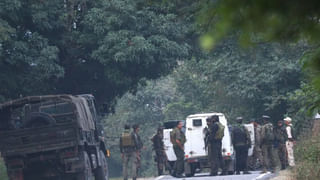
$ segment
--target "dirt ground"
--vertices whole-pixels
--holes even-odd
[[[294,180],[290,175],[290,171],[288,170],[282,170],[284,171],[280,171],[277,177],[272,178],[271,180]]]

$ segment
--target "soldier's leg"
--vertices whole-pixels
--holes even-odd
[[[128,178],[128,166],[129,158],[128,153],[124,153],[123,158],[123,162],[122,160],[123,164],[122,162],[123,174],[123,176],[124,180],[127,180]]]
[[[175,175],[179,176],[180,174],[181,176],[184,170],[184,151],[180,148],[178,146],[174,146],[174,151],[177,158],[175,165]]]
[[[262,165],[263,169],[263,172],[266,172],[268,167],[269,161],[268,156],[268,152],[267,145],[262,145],[261,149],[262,151],[263,161]]]
[[[277,160],[275,156],[273,145],[269,145],[268,148],[269,159],[271,160],[271,164],[270,162],[269,167],[273,173],[275,171],[277,164]]]
[[[138,153],[134,152],[132,153],[131,154],[132,169],[132,175],[133,179],[136,179],[137,177],[137,173],[139,164],[137,154]]]
[[[163,174],[163,172],[164,162],[163,162],[161,157],[157,157],[157,162],[158,174],[159,176]]]
[[[244,147],[243,152],[243,165],[244,173],[246,174],[250,173],[248,171],[248,148],[246,147]]]
[[[221,152],[222,148],[222,142],[218,142],[219,146],[217,150],[218,150],[218,155],[219,167],[221,168],[222,172],[221,176],[222,175],[227,175],[227,172],[223,157],[222,156],[222,150]]]
[[[235,156],[236,160],[236,174],[240,174],[241,165],[241,161],[240,158],[241,160],[240,156],[241,152],[240,154],[240,148],[239,147],[235,147],[236,157]]]
[[[279,160],[280,158],[281,168],[282,170],[286,168],[286,160],[287,162],[286,153],[286,149],[285,144],[279,144],[279,146],[277,150],[278,152]]]
[[[294,166],[295,166],[294,158],[293,149],[293,142],[289,141],[286,142],[286,147],[288,155],[288,160],[289,166],[293,167]]]
[[[217,175],[218,169],[218,161],[219,163],[218,156],[218,148],[220,148],[216,146],[219,146],[215,143],[210,143],[211,149],[211,160],[210,164],[211,166],[210,175]]]

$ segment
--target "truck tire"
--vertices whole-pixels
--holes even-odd
[[[84,168],[83,172],[78,173],[77,178],[77,180],[92,180],[94,179],[92,171],[90,159],[87,153],[88,152],[82,152],[81,158],[83,159],[84,164]]]
[[[108,180],[109,178],[108,164],[107,161],[105,154],[100,150],[99,153],[100,159],[101,157],[101,162],[102,162],[101,166],[98,167],[95,172],[95,180]]]

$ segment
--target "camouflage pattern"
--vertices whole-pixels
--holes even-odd
[[[163,135],[162,133],[158,131],[158,133],[153,136],[151,140],[152,140],[153,144],[153,149],[155,152],[155,160],[157,164],[158,174],[159,176],[162,175],[165,168],[165,167],[167,168],[170,166],[167,166],[168,162],[164,147],[163,139]]]
[[[234,145],[234,148],[236,152],[236,173],[238,174],[241,172],[239,171],[244,171],[244,173],[248,173],[247,165],[248,157],[248,150],[251,145],[251,140],[249,131],[241,124],[239,123],[232,128],[232,141]]]
[[[134,132],[132,133],[135,140],[136,148],[135,146],[136,152],[136,159],[134,164],[136,167],[136,175],[138,175],[140,171],[141,167],[141,151],[143,147],[143,143],[138,133]]]
[[[262,165],[263,167],[263,171],[266,172],[268,170],[275,171],[276,163],[276,159],[273,152],[274,151],[273,146],[273,142],[267,141],[262,141],[261,148],[262,149],[263,161]],[[261,139],[264,139],[264,133],[262,132],[265,132],[265,128],[269,127],[267,126],[271,126],[273,125],[269,122],[263,125],[261,130],[262,134]]]
[[[209,127],[208,130],[209,135],[208,140],[208,157],[210,165],[210,175],[217,175],[219,166],[222,170],[222,174],[226,174],[226,172],[223,158],[222,157],[222,151],[221,153],[222,145],[222,139],[217,140],[217,139],[214,138],[216,133],[217,132],[219,127],[217,123],[213,122],[211,123],[213,124],[208,124]]]
[[[281,169],[285,169],[287,164],[287,155],[286,144],[287,137],[286,130],[284,125],[280,126],[277,126],[277,128],[275,128],[275,145],[277,154],[280,160],[281,165]]]
[[[172,130],[172,136],[174,141],[173,146],[174,151],[177,158],[177,159],[174,166],[174,175],[181,176],[184,170],[184,148],[183,148],[180,147],[176,141],[177,140],[179,140],[182,146],[183,147],[184,147],[185,141],[186,143],[186,138],[183,132],[177,127]]]
[[[133,179],[136,179],[137,177],[137,166],[138,164],[137,159],[136,152],[126,152],[122,154],[122,160],[123,164],[122,162],[123,172],[123,176],[124,180],[128,180],[128,171],[129,163],[131,164],[132,170],[132,175]]]

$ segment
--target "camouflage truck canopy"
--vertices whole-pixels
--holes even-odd
[[[36,115],[45,117],[49,119],[53,119],[57,124],[59,123],[76,121],[80,128],[87,131],[96,129],[95,128],[94,120],[87,101],[86,98],[80,96],[66,95],[48,95],[44,96],[31,96],[18,99],[6,102],[0,105],[0,129],[4,130],[23,129],[28,127],[28,121],[32,116]]]

